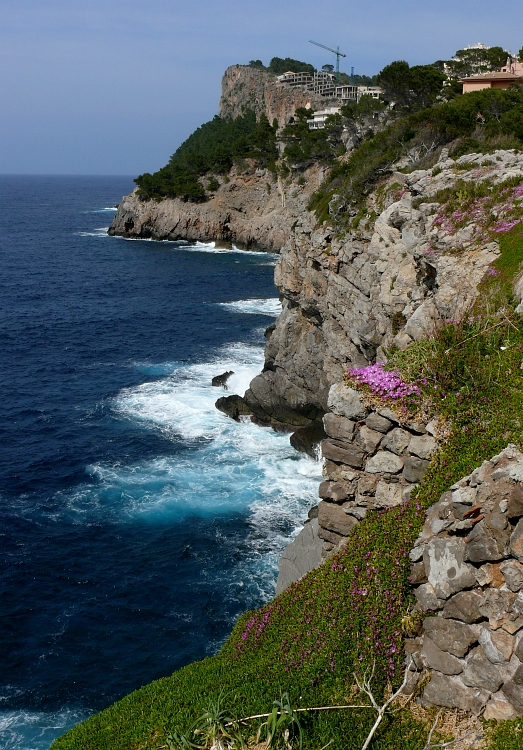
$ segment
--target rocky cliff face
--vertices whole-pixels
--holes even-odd
[[[474,233],[474,219],[457,231],[438,219],[438,205],[431,200],[439,190],[454,185],[458,180],[499,182],[510,176],[523,176],[523,155],[503,151],[496,153],[490,165],[480,166],[484,161],[484,155],[466,155],[456,162],[443,153],[441,162],[432,170],[393,174],[381,189],[384,203],[374,194],[368,204],[379,214],[370,225],[339,239],[327,224],[318,228],[310,212],[300,215],[287,242],[282,247],[275,275],[276,284],[283,298],[283,310],[267,345],[265,369],[252,383],[244,398],[261,421],[277,421],[298,425],[320,417],[327,409],[327,395],[331,384],[340,381],[349,364],[362,366],[384,357],[384,350],[393,345],[404,349],[411,341],[425,338],[440,321],[459,317],[475,299],[479,282],[499,253],[496,240],[476,241]]]
[[[233,65],[226,70],[222,80],[222,90],[219,109],[220,116],[236,118],[242,114],[245,109],[252,109],[258,114],[265,113],[271,124],[276,119],[281,127],[287,123],[298,107],[306,107],[316,110],[323,109],[334,101],[317,94],[278,83],[274,76],[263,70],[241,65]]]
[[[152,238],[160,240],[221,241],[233,243],[242,248],[278,252],[292,234],[293,225],[302,214],[306,213],[311,192],[318,187],[323,177],[324,169],[312,166],[305,175],[303,184],[285,184],[266,169],[243,172],[234,167],[209,201],[201,204],[185,202],[179,199],[167,199],[159,202],[141,200],[135,191],[122,199],[109,230],[109,234],[133,238]]]

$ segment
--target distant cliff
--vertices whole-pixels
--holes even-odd
[[[252,109],[258,114],[265,113],[270,122],[277,118],[279,126],[285,125],[298,107],[309,107],[315,110],[323,109],[333,102],[318,94],[278,83],[275,76],[262,69],[241,65],[234,65],[227,68],[222,79],[222,90],[219,108],[219,116],[236,118],[242,114],[245,109]]]

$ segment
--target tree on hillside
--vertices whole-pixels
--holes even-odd
[[[410,67],[406,61],[395,61],[384,68],[378,75],[378,82],[384,91],[384,99],[389,102],[394,102],[397,109],[411,110],[424,108],[434,104],[441,92],[445,78],[444,72],[431,65]]]
[[[312,74],[315,72],[315,68],[310,64],[289,58],[285,58],[273,57],[269,63],[268,70],[275,75],[280,75],[288,71],[299,72],[308,72]]]
[[[500,46],[496,46],[489,48],[477,48],[458,50],[453,57],[453,58],[445,63],[448,75],[452,78],[461,78],[486,72],[498,70],[505,65],[509,53]]]
[[[523,47],[522,47],[519,52],[517,56],[520,61],[523,62]]]
[[[341,114],[342,116],[359,124],[363,124],[365,120],[384,109],[386,105],[378,99],[376,99],[370,95],[363,95],[358,102],[350,102],[341,108]]]

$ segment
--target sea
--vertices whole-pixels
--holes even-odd
[[[219,650],[239,615],[273,598],[279,554],[298,531],[317,494],[320,464],[291,448],[288,436],[245,422],[236,423],[215,409],[214,402],[224,391],[211,385],[212,377],[232,369],[229,393],[242,394],[263,365],[264,331],[278,315],[280,304],[273,282],[276,255],[216,247],[214,243],[186,243],[128,240],[106,235],[118,201],[134,187],[131,177],[0,176],[0,747],[4,750],[46,750],[62,732],[138,687]]]

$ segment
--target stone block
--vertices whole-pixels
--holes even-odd
[[[466,540],[466,560],[476,563],[487,561],[495,561],[502,560],[508,553],[509,532],[492,529],[483,520],[476,524]]]
[[[422,702],[426,705],[430,705],[443,706],[451,708],[458,708],[464,711],[479,714],[491,696],[487,691],[480,689],[465,686],[461,679],[458,677],[447,676],[435,671],[431,675],[431,679],[424,692]]]
[[[328,409],[332,412],[340,416],[350,419],[359,420],[364,419],[367,415],[367,410],[362,403],[360,395],[357,391],[341,383],[331,386],[328,396]]]
[[[496,628],[500,626],[504,617],[510,612],[517,597],[516,594],[506,590],[489,588],[484,593],[479,607],[480,611],[485,618],[488,618],[491,625]]]
[[[515,637],[500,629],[495,631],[490,631],[487,627],[483,627],[478,639],[488,660],[495,664],[502,664],[509,661],[513,653],[515,642]]]
[[[478,491],[476,488],[468,487],[459,487],[452,492],[452,502],[455,504],[459,504],[463,505],[472,506],[475,504]]]
[[[503,683],[503,679],[499,669],[491,662],[486,657],[483,649],[479,646],[472,651],[467,658],[465,667],[462,678],[464,683],[470,687],[474,687],[486,690],[492,693],[497,692]]]
[[[338,545],[344,537],[341,535],[320,526],[318,532],[318,537],[326,543],[330,543],[334,549]]]
[[[471,645],[477,642],[477,637],[474,629],[470,626],[459,621],[451,620],[440,617],[429,617],[424,620],[423,625],[423,629],[440,650],[453,654],[458,657],[464,657],[468,651]]]
[[[510,550],[513,556],[517,558],[519,562],[523,562],[523,517],[517,524],[510,538]]]
[[[318,519],[320,527],[331,532],[344,536],[348,536],[357,524],[357,520],[352,516],[346,514],[343,508],[337,505],[320,501],[318,508]]]
[[[387,419],[375,412],[372,412],[365,421],[366,425],[371,429],[379,432],[383,434],[387,433],[391,428],[393,423]]]
[[[391,409],[387,407],[378,410],[378,415],[396,424],[400,423],[400,417]]]
[[[322,442],[322,456],[336,463],[343,464],[355,468],[363,468],[365,453],[358,446],[350,445],[346,443],[340,444],[332,439],[327,439]]]
[[[510,703],[518,713],[519,715],[523,714],[523,685],[517,683],[512,679],[504,683],[501,691]]]
[[[398,483],[392,483],[380,480],[377,485],[374,501],[371,502],[371,505],[376,508],[381,508],[394,507],[401,504],[403,500],[402,496],[403,486]]]
[[[476,582],[473,567],[464,562],[465,550],[465,541],[460,538],[443,538],[430,539],[425,548],[424,555],[425,569],[429,583],[433,586],[438,598],[447,599],[453,594],[466,588],[472,588]]]
[[[523,564],[515,560],[507,560],[500,564],[500,569],[505,579],[508,588],[513,592],[519,592],[523,587]]]
[[[403,476],[408,482],[417,483],[421,481],[426,471],[429,462],[426,460],[408,457],[405,461],[403,471]]]
[[[523,486],[519,484],[512,487],[510,493],[508,500],[507,511],[507,515],[509,519],[515,519],[523,516]]]
[[[336,503],[340,503],[345,501],[349,498],[354,496],[355,492],[355,488],[353,484],[349,482],[339,482],[325,481],[320,484],[319,493],[320,498],[331,501]]]
[[[409,580],[412,585],[417,585],[428,582],[425,571],[425,567],[423,562],[417,562],[419,563],[412,564],[410,570]]]
[[[323,424],[326,433],[329,437],[344,441],[351,442],[354,434],[355,422],[345,417],[334,414],[329,412],[323,416]]]
[[[418,608],[425,612],[436,611],[440,609],[444,604],[444,600],[440,599],[437,597],[433,587],[430,583],[426,583],[419,586],[413,591],[416,598]]]
[[[412,435],[406,431],[400,428],[395,428],[387,434],[382,443],[382,447],[398,455],[402,455],[406,450],[412,438]]]
[[[357,429],[357,434],[355,440],[356,444],[360,446],[365,452],[372,454],[376,449],[382,440],[383,438],[383,434],[377,431],[370,429],[368,426],[364,425]]]
[[[433,641],[427,636],[423,637],[422,658],[425,664],[430,668],[447,675],[456,675],[462,673],[465,665],[457,658],[439,649]]]
[[[479,568],[475,569],[475,576],[477,581],[480,586],[490,586],[496,588],[502,587],[505,583],[505,579],[501,571],[501,563],[487,563]]]
[[[358,491],[359,495],[373,495],[375,492],[377,484],[379,480],[377,476],[371,475],[362,475],[358,483]]]
[[[442,613],[444,618],[461,620],[469,625],[476,622],[484,618],[479,609],[479,604],[482,600],[481,594],[473,590],[461,591],[450,598],[445,605]]]
[[[419,436],[414,436],[411,440],[409,446],[409,452],[422,459],[427,459],[434,453],[437,448],[437,444],[433,437],[426,435]]]
[[[485,709],[484,716],[485,720],[494,720],[499,721],[512,720],[518,716],[518,713],[503,693],[504,692],[500,691],[492,695]]]
[[[365,466],[365,470],[370,473],[383,473],[398,474],[403,468],[404,462],[402,458],[390,452],[381,450],[376,453],[375,455],[368,459]]]

